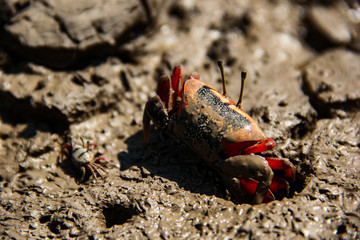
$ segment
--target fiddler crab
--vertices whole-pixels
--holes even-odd
[[[62,148],[61,160],[64,161],[64,155],[67,159],[71,159],[72,163],[81,171],[81,177],[79,182],[83,182],[85,178],[87,172],[89,172],[96,180],[99,175],[103,180],[104,177],[101,171],[106,173],[106,170],[99,164],[108,162],[106,158],[102,156],[95,158],[90,152],[91,148],[96,146],[96,144],[89,141],[85,144],[84,138],[80,137],[81,141],[81,144],[77,143],[66,143]]]
[[[218,61],[223,83],[223,95],[212,87],[201,81],[196,73],[190,75],[187,80],[183,82],[183,69],[181,65],[175,66],[171,77],[161,77],[157,87],[157,95],[148,100],[145,107],[143,117],[143,127],[145,143],[149,142],[151,120],[158,129],[167,129],[180,140],[187,145],[219,173],[226,187],[235,199],[243,202],[245,197],[246,201],[256,204],[265,203],[288,196],[289,192],[289,181],[294,182],[296,173],[294,165],[287,159],[260,156],[255,154],[273,149],[275,145],[274,140],[266,137],[262,131],[252,118],[241,109],[243,91],[246,74],[245,70],[241,74],[241,88],[239,100],[237,104],[227,97],[225,84],[224,69],[222,61]]]

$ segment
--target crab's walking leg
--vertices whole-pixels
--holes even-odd
[[[146,104],[143,116],[143,127],[145,144],[149,142],[150,128],[150,124],[151,120],[158,128],[163,128],[167,126],[168,119],[168,115],[164,105],[159,96],[157,95],[151,98],[150,98]]]
[[[275,147],[275,143],[273,139],[269,138],[268,138],[264,140],[259,142],[260,143],[251,146],[247,148],[243,151],[243,154],[247,154],[263,152],[269,150],[273,149]]]
[[[101,169],[98,164],[92,163],[91,162],[88,166],[93,169],[93,171],[95,179],[97,179],[96,174],[100,176],[103,180],[105,179],[103,175],[98,169],[98,168]],[[105,172],[106,172],[104,169],[102,170]]]
[[[265,158],[257,155],[239,155],[237,156],[231,157],[225,160],[220,164],[220,168],[224,174],[229,175],[233,178],[248,179],[248,178],[257,179],[259,183],[258,182],[253,200],[253,204],[258,204],[263,202],[265,194],[267,193],[272,181],[273,177],[273,173],[270,167]],[[234,186],[229,187],[234,189]]]
[[[98,168],[104,172],[107,173],[106,169],[99,164],[97,163],[93,163],[93,165],[97,168]]]
[[[80,171],[81,169],[81,177],[79,181],[81,183],[82,183],[85,177],[86,173],[86,167],[85,166],[81,166]]]
[[[86,165],[87,169],[90,171],[92,176],[94,176],[96,182],[97,178],[97,175],[96,174],[98,173],[97,169],[92,166],[90,162],[89,164]]]
[[[269,188],[274,194],[276,197],[276,199],[281,199],[288,196],[289,194],[290,186],[288,182],[282,178],[275,176],[274,176],[271,184]]]
[[[157,94],[164,103],[166,108],[171,109],[173,108],[173,99],[174,91],[172,88],[172,84],[171,80],[169,76],[165,76],[161,77],[158,83],[156,94],[157,92]]]
[[[70,155],[71,150],[72,152],[72,145],[68,143],[66,144],[62,147],[61,154],[60,159],[61,157],[61,163],[64,159],[64,155],[67,159]]]
[[[292,182],[295,181],[296,171],[295,166],[287,159],[283,158],[279,158],[265,157],[265,158],[268,162],[268,163],[272,170],[278,170],[283,172],[283,173],[282,177]]]
[[[96,158],[93,164],[92,165],[96,167],[94,168],[98,168],[104,172],[107,173],[107,172],[104,167],[101,166],[100,163],[106,163],[108,162],[106,158],[101,156],[102,157],[98,157],[97,160]],[[104,179],[103,175],[102,178]]]
[[[245,179],[241,179],[237,180],[241,183],[241,190],[244,190],[247,194],[252,195],[254,195],[256,192],[257,187],[259,183],[259,182],[253,179],[249,178]],[[273,193],[271,188],[272,184],[269,187],[269,189],[265,195],[263,201],[263,203],[267,203],[272,201],[275,200],[275,197]],[[276,177],[273,178],[273,179],[274,180]]]
[[[181,65],[178,65],[174,67],[171,80],[171,85],[174,92],[173,101],[175,103],[177,99],[176,99],[177,97],[182,95],[183,87],[183,69]]]

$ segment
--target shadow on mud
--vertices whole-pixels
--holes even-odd
[[[121,171],[130,170],[135,166],[139,168],[142,173],[144,168],[149,171],[151,176],[159,176],[177,183],[179,187],[194,193],[206,194],[210,196],[214,195],[221,198],[231,200],[237,203],[245,203],[251,200],[245,197],[243,202],[237,202],[232,199],[222,182],[220,177],[207,163],[203,161],[190,149],[166,131],[152,131],[151,138],[149,144],[145,145],[143,138],[143,132],[139,131],[124,142],[128,145],[129,152],[119,152],[118,157],[121,167]],[[290,193],[288,198],[294,197],[295,192],[300,192],[304,189],[306,177],[298,172],[296,181],[290,184]]]
[[[141,130],[124,141],[128,146],[129,152],[119,152],[118,157],[121,167],[121,171],[130,170],[135,166],[141,169],[145,168],[150,173],[151,177],[158,176],[176,182],[180,188],[182,188],[193,193],[205,194],[210,196],[214,195],[221,198],[227,198],[227,194],[219,175],[214,171],[192,151],[186,146],[165,131],[157,132],[152,129],[152,132],[149,144],[145,145],[143,138],[143,133]]]

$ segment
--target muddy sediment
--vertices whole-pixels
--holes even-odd
[[[76,238],[175,239],[179,238],[324,239],[359,239],[360,213],[360,157],[359,153],[360,101],[359,5],[352,1],[313,2],[309,1],[163,1],[159,0],[137,1],[84,1],[78,2],[58,1],[15,1],[9,0],[0,5],[0,230],[5,239],[48,238]],[[170,74],[173,65],[182,64],[187,75],[197,71],[201,80],[221,91],[221,78],[216,63],[218,59],[224,59],[229,97],[236,102],[239,93],[241,70],[247,70],[247,77],[242,108],[251,115],[266,135],[276,141],[277,147],[264,155],[291,159],[297,170],[296,181],[290,184],[290,196],[265,204],[251,205],[234,201],[226,190],[219,175],[190,150],[167,132],[151,130],[150,144],[144,145],[142,126],[143,109],[148,98],[154,95],[157,81],[162,74]],[[88,178],[84,183],[78,183],[81,173],[71,162],[61,156],[62,145],[70,140],[80,142],[80,137],[97,144],[93,154],[105,156],[108,160],[106,180]]]

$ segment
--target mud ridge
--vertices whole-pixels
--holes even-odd
[[[321,98],[319,96],[319,92],[313,91],[310,85],[309,79],[307,78],[306,73],[303,73],[301,77],[302,83],[302,89],[305,95],[307,95],[309,98],[310,103],[317,113],[317,115],[318,119],[331,118],[333,118],[337,116],[336,110],[342,110],[348,112],[356,112],[360,110],[360,99],[356,99],[344,101],[339,101],[328,103],[330,102],[326,102]],[[323,90],[324,91],[326,91],[326,89]],[[322,90],[318,90],[318,91],[322,91]]]
[[[28,119],[37,119],[46,122],[51,127],[52,131],[56,132],[61,133],[68,129],[70,124],[66,116],[60,110],[55,107],[49,108],[44,105],[37,104],[35,105],[32,104],[31,99],[28,98],[24,99],[19,99],[14,96],[11,92],[5,91],[0,90],[0,105],[1,115],[7,113],[11,121],[16,122],[26,121]],[[17,113],[21,113],[20,115]]]

